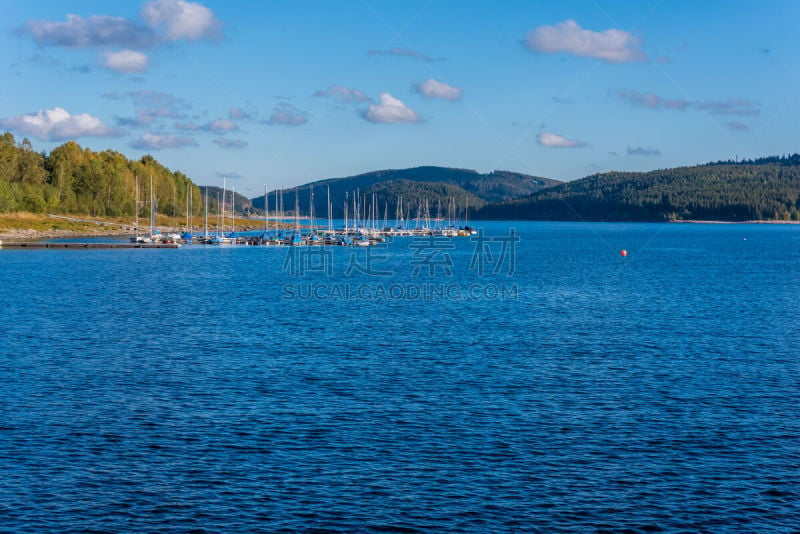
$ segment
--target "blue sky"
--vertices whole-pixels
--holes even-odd
[[[115,149],[134,159],[148,153],[201,184],[221,184],[225,176],[241,192],[255,197],[267,185],[275,187],[387,168],[440,165],[488,171],[503,168],[562,180],[610,170],[646,170],[722,159],[797,152],[797,125],[800,121],[800,67],[796,24],[800,17],[800,3],[789,0],[760,3],[670,1],[458,2],[454,1],[248,2],[157,0],[137,2],[0,1],[3,16],[0,34],[0,128],[31,139],[37,149],[48,150],[70,138],[93,150]]]

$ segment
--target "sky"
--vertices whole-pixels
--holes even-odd
[[[797,152],[800,117],[800,38],[796,29],[800,6],[795,0],[755,2],[652,0],[633,2],[611,0],[470,2],[443,0],[266,1],[262,2],[161,0],[134,2],[0,0],[0,129],[31,140],[36,149],[48,151],[70,139],[94,150],[114,149],[133,159],[149,153],[169,168],[182,171],[198,184],[221,185],[224,180],[251,197],[271,188],[383,169],[435,165],[490,171],[508,170],[563,180],[614,170],[640,171],[713,161]]]

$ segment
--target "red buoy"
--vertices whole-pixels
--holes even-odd
[[[627,255],[627,251],[624,249],[620,251],[620,255],[623,257],[626,257]]]

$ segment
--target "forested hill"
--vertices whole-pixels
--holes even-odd
[[[330,190],[333,217],[342,217],[345,201],[348,197],[351,211],[353,194],[357,191],[369,206],[374,202],[381,216],[386,210],[392,219],[401,197],[405,214],[415,216],[426,201],[431,216],[436,216],[440,205],[443,215],[453,203],[461,212],[468,205],[471,211],[487,204],[526,195],[561,182],[554,180],[506,171],[496,171],[485,174],[470,170],[431,166],[404,169],[376,171],[349,177],[320,180],[284,191],[284,207],[286,211],[294,209],[296,191],[300,211],[307,214],[312,187],[315,195],[315,213],[323,217],[327,215],[327,195]],[[263,210],[264,196],[253,198],[253,206]],[[269,211],[275,210],[275,191],[269,193]]]
[[[192,209],[195,214],[203,214],[199,188],[183,173],[166,168],[149,155],[137,160],[129,160],[123,154],[111,150],[95,152],[70,141],[53,149],[49,154],[36,152],[27,138],[18,143],[10,132],[0,135],[0,213],[20,211],[43,213],[81,214],[95,216],[131,216],[135,214],[137,177],[139,184],[139,212],[145,216],[150,215],[150,197],[156,197],[157,212],[171,216],[180,216],[186,213],[188,196],[192,197]],[[151,196],[151,178],[153,192]]]
[[[594,175],[540,191],[528,196],[485,206],[474,216],[484,219],[619,221],[718,220],[727,221],[768,220],[800,220],[800,154],[741,161],[724,161],[689,167],[658,170],[644,173],[614,172]]]
[[[217,213],[218,205],[218,199],[220,204],[222,203],[223,188],[215,186],[199,186],[200,191],[204,199],[207,191],[208,193],[208,206],[209,214],[213,215]],[[249,213],[252,208],[252,202],[249,198],[234,191],[233,193],[235,200],[235,209],[237,213]],[[232,191],[229,189],[224,191],[225,197],[225,204],[226,213],[230,213],[231,203],[231,197]]]

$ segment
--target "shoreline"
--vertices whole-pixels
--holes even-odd
[[[0,241],[18,241],[68,238],[119,237],[136,235],[134,227],[109,228],[105,224],[93,231],[87,228],[73,230],[69,229],[59,229],[39,230],[31,228],[6,228],[0,229]],[[727,225],[737,224],[760,225],[798,225],[800,221],[757,220],[739,221],[699,220],[675,220],[666,222],[670,224],[704,224]],[[174,230],[170,227],[160,227],[156,228],[163,232],[168,232]],[[646,221],[605,221],[617,223],[622,222],[640,223]],[[572,222],[570,221],[521,221],[525,222]],[[193,231],[197,232],[201,229],[194,226]],[[246,227],[238,230],[252,229],[252,227]],[[510,223],[515,221],[504,221]],[[184,232],[185,228],[179,231]]]
[[[35,214],[27,212],[11,212],[9,213],[0,213],[0,241],[14,242],[25,241],[38,241],[52,239],[77,238],[126,237],[137,235],[137,227],[133,221],[123,217],[118,218],[46,214]],[[178,220],[160,216],[154,228],[163,233],[178,232],[183,234],[188,228]],[[259,229],[261,224],[252,224],[259,221],[244,219],[237,222],[236,231]],[[149,234],[150,222],[138,225],[138,234]],[[193,224],[191,230],[196,233],[203,230],[203,225]]]
[[[115,231],[106,229],[96,232],[91,232],[83,230],[62,230],[58,229],[45,231],[30,229],[4,229],[0,231],[0,240],[5,241],[17,241],[36,240],[60,238],[100,237],[112,237],[134,235],[134,232],[123,230]]]
[[[674,220],[672,221],[667,221],[668,223],[683,224],[796,224],[800,224],[800,221],[786,220],[758,220],[736,221],[705,220]]]

